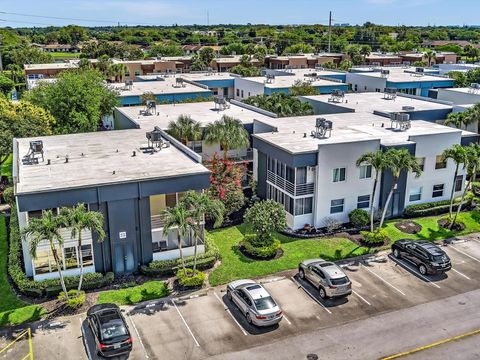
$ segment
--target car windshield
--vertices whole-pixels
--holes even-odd
[[[111,320],[102,324],[101,328],[102,338],[104,340],[109,340],[127,335],[127,330],[123,322],[119,319],[114,319],[116,320]]]
[[[342,277],[344,278],[331,279],[332,286],[333,285],[341,285],[349,283],[348,282],[348,278],[346,277]]]
[[[254,300],[255,305],[258,311],[259,310],[266,310],[271,309],[276,306],[277,306],[275,302],[272,297],[268,296],[269,297],[259,298]]]

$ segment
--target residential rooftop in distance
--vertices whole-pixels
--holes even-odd
[[[146,131],[151,131],[154,127],[137,130],[124,130],[27,138],[16,139],[14,145],[15,158],[19,161],[14,166],[14,176],[16,180],[16,195],[63,190],[77,189],[105,185],[134,182],[196,174],[208,173],[207,169],[203,166],[194,153],[187,155],[186,150],[177,148],[174,143],[152,154],[143,153],[141,147],[147,146]],[[44,161],[30,165],[22,163],[22,159],[27,153],[32,140],[39,140],[43,141]]]
[[[398,66],[400,67],[356,68],[352,68],[352,73],[377,78],[386,78],[390,82],[400,83],[411,82],[426,82],[439,81],[452,80],[449,78],[439,76],[435,73],[439,70],[429,69],[425,69],[421,72],[417,72],[415,67],[408,67]],[[390,72],[385,75],[382,74],[382,70],[387,70]]]
[[[328,144],[356,142],[377,139],[384,145],[397,145],[410,143],[410,137],[415,136],[448,133],[460,132],[465,136],[473,136],[477,134],[421,120],[411,121],[411,128],[405,131],[392,130],[390,127],[391,123],[389,118],[384,117],[364,112],[359,113],[349,113],[322,115],[321,117],[331,121],[333,125],[331,136],[323,139],[315,138],[309,135],[315,128],[316,120],[319,116],[294,117],[262,120],[261,123],[265,124],[278,131],[271,132],[257,133],[252,136],[273,146],[278,147],[290,153],[295,154],[314,152],[318,151],[319,145]]]
[[[172,94],[195,93],[201,93],[210,94],[210,91],[201,87],[185,82],[181,85],[177,85],[176,81],[178,77],[173,76],[167,77],[158,77],[159,80],[151,81],[142,81],[134,82],[131,87],[126,86],[125,83],[113,83],[108,85],[119,92],[121,97],[136,96],[140,96],[146,92],[151,92],[157,95]]]

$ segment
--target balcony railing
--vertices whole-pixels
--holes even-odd
[[[314,183],[310,183],[302,184],[295,185],[289,181],[277,175],[271,171],[267,169],[267,181],[271,183],[284,190],[293,196],[301,196],[310,195],[314,193]]]
[[[253,151],[254,150],[250,149],[245,152],[247,153],[242,155],[238,154],[235,154],[229,155],[229,159],[235,162],[236,161],[246,161],[248,162],[253,161]],[[213,154],[208,154],[202,153],[201,155],[203,161],[207,161],[212,159],[213,158]],[[223,152],[222,152],[218,154],[218,156],[223,157]]]

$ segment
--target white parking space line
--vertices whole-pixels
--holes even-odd
[[[391,287],[398,292],[403,295],[406,296],[406,294],[404,293],[392,284],[387,281],[371,270],[366,266],[362,264],[361,263],[361,267],[365,268],[368,271],[382,281],[386,284]]]
[[[292,278],[294,277],[290,278],[297,286],[302,288],[309,296],[323,308],[330,314],[332,314],[332,312],[326,307],[312,294],[301,284],[294,278]]]
[[[283,318],[286,320],[289,325],[293,325],[292,324],[289,320],[285,315],[286,314],[283,314]]]
[[[83,320],[80,316],[79,320],[82,334],[84,346],[86,348],[87,356],[89,360],[92,360],[92,356],[90,352],[90,349],[88,345],[86,335],[84,330],[83,321]]]
[[[368,305],[371,306],[371,303],[369,302],[363,297],[354,290],[352,289],[353,294],[355,294],[357,296]]]
[[[183,316],[179,310],[173,299],[171,301],[179,315],[187,329],[194,341],[197,347],[201,347],[200,346],[192,331],[191,330]]]
[[[477,258],[463,251],[458,249],[451,244],[450,243],[448,247],[451,248],[456,251],[474,260],[475,261],[480,262],[480,259]]]
[[[469,280],[471,280],[471,278],[457,270],[453,268],[450,269],[459,275]]]
[[[236,324],[244,334],[246,337],[248,334],[245,330],[236,319],[231,312],[228,307],[226,307],[224,303],[221,299],[217,294],[218,293],[214,292],[215,297],[217,298],[219,302],[223,305],[225,310],[230,316],[234,321]]]
[[[132,324],[136,334],[138,338],[143,351],[146,359],[149,359],[149,357],[138,330],[137,327],[130,314],[128,314],[128,317]]]
[[[433,282],[429,279],[418,272],[408,264],[407,263],[400,260],[393,258],[395,257],[391,257],[389,258],[397,264],[406,268],[410,271],[412,272],[428,283],[435,287],[440,288],[440,286],[434,282]]]

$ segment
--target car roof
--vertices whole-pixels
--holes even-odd
[[[420,241],[416,243],[418,244],[418,245],[428,252],[433,255],[443,255],[444,253],[444,251],[435,244],[432,243],[427,241]]]
[[[98,304],[93,306],[88,309],[87,314],[87,315],[100,314],[103,312],[108,311],[119,311],[119,307],[115,304],[111,303],[105,303],[103,304]]]
[[[261,298],[270,297],[270,295],[262,285],[256,284],[248,285],[243,287],[254,300],[257,299]]]
[[[302,263],[305,265],[309,265],[319,263],[325,262],[325,260],[321,258],[316,258],[318,259],[312,259],[304,260]]]
[[[334,279],[346,277],[346,275],[340,267],[334,263],[329,262],[331,263],[327,263],[322,266],[315,265],[324,271],[331,279]]]
[[[229,287],[230,286],[235,289],[238,288],[243,287],[250,284],[256,284],[256,282],[252,280],[248,279],[239,279],[241,280],[236,280],[229,283]]]

